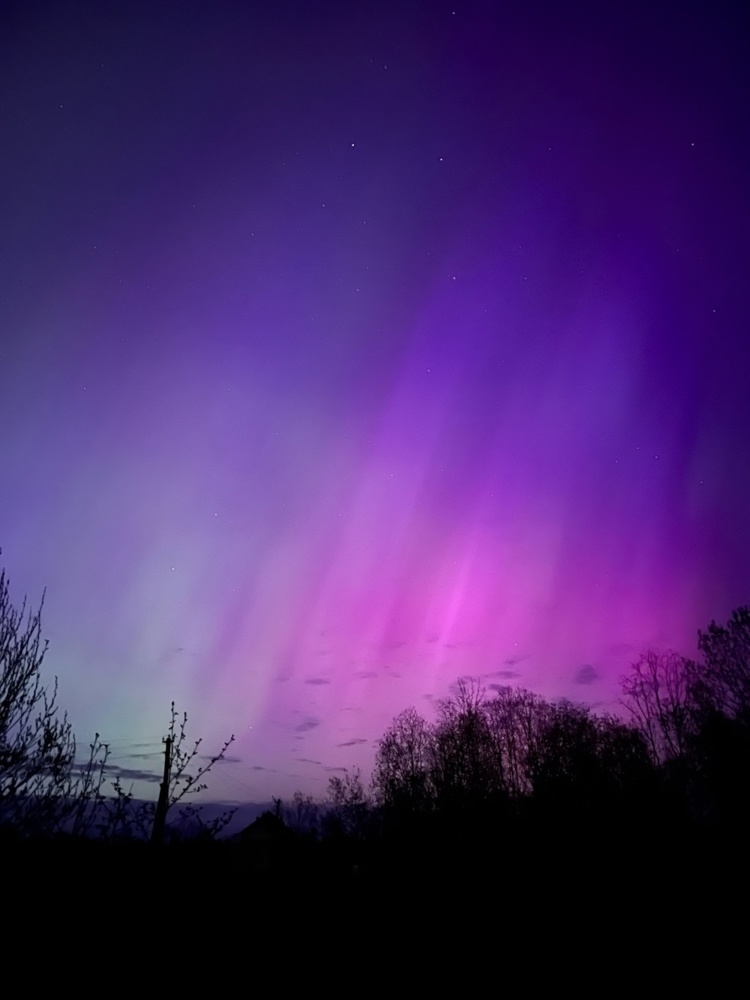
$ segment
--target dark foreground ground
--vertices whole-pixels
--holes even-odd
[[[315,994],[322,982],[337,982],[343,991],[367,995],[381,978],[401,993],[409,976],[415,984],[433,979],[465,994],[474,981],[495,993],[536,993],[544,982],[598,995],[619,995],[630,980],[649,995],[662,983],[665,991],[706,989],[723,994],[721,982],[746,971],[750,937],[747,846],[741,838],[694,833],[669,842],[659,835],[592,840],[549,831],[484,844],[468,836],[428,843],[415,838],[377,844],[286,842],[182,844],[156,849],[144,844],[116,845],[85,842],[3,843],[3,936],[6,967],[18,952],[34,956],[26,972],[95,978],[103,974],[133,990],[131,980],[174,983],[191,992],[200,980],[213,989],[240,975],[246,988],[271,980],[279,987],[295,982]]]

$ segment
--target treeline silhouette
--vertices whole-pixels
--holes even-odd
[[[622,714],[601,713],[567,700],[552,701],[520,687],[495,687],[489,694],[475,678],[459,678],[452,695],[438,702],[435,721],[429,722],[411,707],[397,715],[378,743],[371,789],[366,793],[359,772],[330,780],[331,826],[345,836],[362,836],[369,823],[389,832],[424,826],[427,818],[464,825],[467,815],[505,822],[552,815],[572,821],[637,822],[646,816],[706,827],[745,827],[748,819],[748,784],[750,769],[750,608],[736,609],[726,626],[713,623],[699,636],[700,659],[693,660],[669,651],[644,653],[620,680]],[[366,817],[374,809],[378,820]]]
[[[415,879],[425,886],[437,877],[443,886],[475,885],[479,872],[483,883],[500,884],[518,900],[533,886],[538,890],[595,888],[601,879],[648,885],[663,894],[662,908],[694,910],[696,893],[709,894],[732,884],[738,891],[747,876],[747,841],[750,830],[750,608],[737,608],[726,625],[714,623],[698,634],[698,656],[693,659],[668,651],[646,651],[620,680],[622,714],[602,713],[567,700],[553,701],[519,687],[497,687],[487,692],[476,679],[460,678],[450,696],[438,702],[432,721],[409,707],[396,716],[377,744],[373,775],[368,785],[357,768],[331,780],[325,805],[299,793],[287,807],[277,802],[275,830],[280,844],[290,835],[318,846],[375,887]]]
[[[0,834],[6,857],[25,858],[42,844],[53,860],[43,868],[24,862],[29,871],[55,871],[70,892],[91,871],[111,867],[140,887],[190,871],[194,886],[209,894],[227,885],[285,886],[329,893],[334,889],[380,898],[407,885],[475,892],[484,885],[500,886],[517,907],[541,892],[546,900],[565,893],[599,892],[602,883],[645,884],[660,895],[662,910],[694,912],[696,899],[745,885],[750,824],[750,607],[737,608],[726,624],[712,623],[698,634],[698,655],[693,659],[666,650],[645,652],[621,679],[621,713],[602,713],[567,700],[554,701],[519,687],[483,688],[478,679],[461,678],[428,720],[411,707],[396,716],[378,742],[370,781],[356,769],[331,779],[324,802],[298,792],[290,803],[274,800],[274,806],[238,835],[220,838],[229,816],[204,824],[197,809],[187,807],[192,834],[170,829],[158,851],[148,844],[155,807],[137,802],[115,779],[113,796],[105,796],[107,746],[95,739],[87,765],[76,764],[73,732],[39,675],[46,646],[41,640],[40,614],[12,608],[4,573],[0,579]],[[166,792],[169,805],[202,786],[202,775],[225,753],[231,739],[200,773],[191,773],[199,743],[190,751],[173,705],[170,730],[176,766]]]

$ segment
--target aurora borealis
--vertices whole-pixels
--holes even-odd
[[[391,718],[410,703],[423,713],[462,674],[614,708],[619,674],[650,643],[694,652],[696,630],[750,599],[750,419],[748,41],[746,15],[734,4],[420,2],[6,3],[0,22],[3,222],[0,231],[1,440],[0,543],[14,598],[36,604],[45,586],[46,671],[59,676],[59,696],[83,744],[98,730],[122,753],[157,750],[173,698],[210,750],[235,732],[234,757],[211,782],[215,795],[253,799],[323,789],[332,769],[371,762],[373,744]]]

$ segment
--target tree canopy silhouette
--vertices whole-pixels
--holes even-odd
[[[44,598],[36,611],[27,610],[26,599],[18,609],[11,602],[8,580],[4,570],[0,575],[0,822],[29,829],[46,826],[71,790],[76,746],[70,723],[65,714],[60,715],[57,704],[57,678],[50,687],[43,682],[41,670],[48,643],[41,637],[41,614]]]

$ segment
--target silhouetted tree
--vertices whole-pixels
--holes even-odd
[[[694,681],[694,697],[704,705],[731,718],[750,721],[750,607],[741,607],[734,610],[727,625],[720,625],[712,621],[705,631],[699,631],[698,646],[703,658],[703,664]]]
[[[588,792],[595,782],[598,765],[597,726],[588,708],[564,701],[554,704],[546,704],[541,729],[531,766],[531,775],[534,795],[538,798],[569,799],[575,791],[579,797]]]
[[[431,772],[431,752],[432,734],[430,726],[411,706],[396,717],[378,744],[373,777],[373,788],[380,803],[388,810],[392,817],[404,818],[421,814],[430,810],[434,797]]]
[[[653,761],[660,764],[682,758],[688,751],[696,730],[695,695],[696,665],[672,651],[661,652],[648,650],[633,664],[629,673],[621,678],[622,702],[642,735]]]
[[[701,823],[744,824],[750,801],[750,608],[739,608],[734,611],[726,626],[712,622],[706,630],[698,633],[699,658],[694,661],[672,652],[647,652],[634,664],[630,674],[622,679],[623,701],[645,741],[652,759],[661,766],[666,792],[680,797],[694,820]]]
[[[295,791],[291,804],[282,807],[282,818],[288,828],[298,835],[314,840],[318,838],[320,823],[320,807],[311,795],[306,795],[300,791]]]
[[[655,768],[645,740],[637,727],[624,723],[613,715],[600,715],[595,717],[597,725],[597,744],[601,770],[610,791],[631,796],[645,793],[650,797],[654,790]]]
[[[355,768],[351,771],[346,770],[343,777],[336,776],[329,778],[328,801],[328,810],[323,820],[324,832],[329,836],[342,837],[354,840],[364,840],[371,830],[373,802],[363,783],[360,768]]]
[[[750,825],[750,608],[742,607],[734,610],[727,625],[720,625],[712,621],[706,630],[698,632],[698,646],[703,659],[695,666],[691,690],[696,716],[696,731],[691,744],[691,764],[696,775],[697,801],[700,817],[727,830],[746,831]]]
[[[638,797],[649,793],[653,784],[654,768],[644,741],[639,731],[610,715],[597,715],[590,708],[564,700],[547,706],[542,722],[538,753],[534,762],[533,785],[535,800],[563,811],[579,821],[605,821],[614,813],[618,814],[634,805]]]
[[[195,767],[203,738],[197,738],[189,750],[187,734],[188,714],[184,712],[178,727],[178,713],[172,701],[168,734],[164,741],[167,757],[165,778],[160,787],[160,797],[155,809],[151,836],[152,842],[161,843],[164,835],[166,819],[169,812],[188,795],[195,795],[208,787],[204,779],[215,765],[224,760],[227,751],[235,738],[233,733],[218,752],[207,759],[209,763]],[[202,808],[187,804],[180,811],[180,824],[191,828],[194,834],[206,838],[214,836],[230,822],[236,810],[230,809],[207,823],[203,821]]]
[[[431,757],[432,780],[437,802],[444,808],[479,807],[505,791],[500,756],[496,753],[485,709],[486,692],[477,681],[463,678],[458,681],[455,695],[438,702],[438,718],[433,729]]]
[[[19,610],[10,601],[8,580],[4,571],[0,575],[0,821],[28,830],[45,828],[58,813],[72,789],[72,773],[76,750],[75,740],[66,715],[60,716],[57,705],[57,678],[50,689],[43,682],[40,670],[49,644],[41,639],[41,616],[43,597],[37,612],[27,611],[25,598]]]
[[[534,778],[541,749],[540,744],[549,704],[540,696],[525,689],[505,686],[497,689],[496,694],[485,703],[484,711],[492,741],[498,774],[502,777],[503,787],[511,799],[519,800],[533,793]]]

